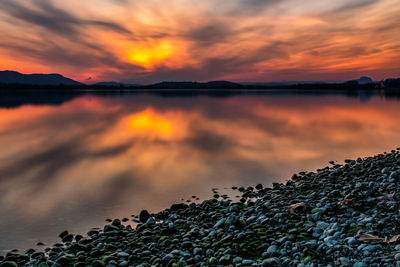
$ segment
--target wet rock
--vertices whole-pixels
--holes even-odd
[[[229,226],[231,225],[235,225],[239,222],[239,218],[236,215],[232,214],[225,220],[225,224]]]
[[[119,257],[121,257],[125,258],[130,256],[130,254],[126,252],[120,252],[116,255]]]
[[[267,257],[276,256],[278,253],[279,255],[278,251],[278,247],[275,245],[273,245],[269,247],[268,248],[266,252],[266,255]]]
[[[144,223],[148,222],[147,221],[151,216],[147,210],[142,210],[139,215],[139,220]]]
[[[93,267],[102,267],[106,266],[104,262],[101,260],[93,260],[95,261],[91,261],[93,262],[91,263]]]
[[[170,209],[173,211],[177,211],[185,209],[189,206],[188,205],[183,203],[178,203],[180,204],[175,204],[171,205]]]
[[[168,254],[166,255],[162,258],[163,263],[164,262],[169,262],[172,258],[173,260],[174,256],[170,254]]]
[[[68,234],[62,238],[62,242],[66,243],[67,242],[71,242],[74,238],[75,237],[71,234]]]
[[[118,219],[114,219],[111,224],[111,225],[119,227],[120,225],[121,227],[121,221]]]
[[[184,241],[181,246],[183,246],[181,247],[185,249],[192,248],[193,247],[193,243],[189,241]]]
[[[208,260],[209,264],[210,264],[214,265],[218,263],[218,261],[216,257],[212,257]]]
[[[78,241],[80,241],[83,237],[83,236],[78,234],[78,235],[75,236],[75,240]]]
[[[340,257],[339,260],[341,266],[352,266],[352,264],[350,260],[348,258],[344,257]]]
[[[145,222],[147,223],[145,224],[150,226],[156,224],[156,222],[154,218],[152,217],[148,218],[149,219]]]
[[[277,258],[269,258],[262,261],[262,266],[265,267],[276,267],[281,266],[281,263],[279,259]]]
[[[227,254],[223,256],[219,259],[219,263],[226,265],[230,263],[231,261],[231,256],[228,254]]]
[[[225,223],[226,219],[224,218],[220,219],[214,226],[214,228],[219,228],[220,227]]]
[[[69,232],[65,230],[64,232],[63,230],[63,232],[59,234],[59,237],[62,239],[69,234]]]

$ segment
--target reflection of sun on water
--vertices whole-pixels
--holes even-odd
[[[153,111],[148,109],[140,113],[134,115],[129,118],[129,127],[134,130],[137,131],[153,132],[159,134],[164,137],[170,136],[173,130],[172,123],[166,119],[155,114]]]
[[[163,41],[158,44],[150,46],[139,46],[132,49],[128,52],[128,56],[129,60],[137,64],[148,68],[161,61],[169,57],[173,54],[173,47],[169,41]]]

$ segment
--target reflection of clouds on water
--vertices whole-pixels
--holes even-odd
[[[201,129],[193,127],[191,136],[190,136],[184,140],[184,144],[185,143],[194,149],[198,150],[198,152],[203,152],[208,154],[212,154],[214,157],[218,154],[232,153],[233,148],[234,148],[236,143],[227,136],[213,132],[212,130],[206,129]]]
[[[115,98],[86,96],[75,99],[58,107],[42,106],[23,106],[12,110],[0,109],[0,146],[9,148],[0,151],[0,212],[10,216],[0,218],[0,226],[9,226],[9,234],[0,232],[5,241],[0,242],[0,248],[12,246],[24,246],[23,242],[29,238],[54,237],[56,232],[66,229],[82,232],[95,225],[100,225],[105,217],[126,216],[145,208],[155,211],[168,206],[182,197],[197,195],[203,198],[209,197],[211,187],[226,187],[259,183],[267,184],[288,179],[293,172],[314,169],[324,166],[328,161],[370,155],[395,148],[400,140],[397,134],[400,129],[398,122],[400,108],[396,102],[383,102],[375,98],[368,102],[361,103],[354,99],[342,97],[318,97],[262,96],[219,98],[198,97],[194,99],[178,98],[162,98],[146,95]],[[13,223],[25,226],[24,234],[17,234]]]

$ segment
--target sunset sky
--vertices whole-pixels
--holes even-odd
[[[400,6],[398,0],[218,0],[84,0],[0,0],[0,69],[18,71],[24,73],[57,73],[87,83],[102,81],[117,81],[135,83],[149,83],[167,80],[186,80],[205,81],[209,80],[262,81],[349,80],[366,74],[376,80],[400,76]]]

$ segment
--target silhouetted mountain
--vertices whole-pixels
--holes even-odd
[[[362,85],[365,84],[374,83],[374,82],[371,78],[364,76],[362,78],[361,76],[358,80],[358,84]]]
[[[0,71],[0,83],[7,84],[15,84],[38,85],[83,85],[83,84],[73,80],[65,77],[59,74],[22,74],[18,72],[12,71]]]
[[[112,82],[100,82],[92,84],[90,85],[95,86],[113,86],[118,87],[122,84],[121,83],[110,81]]]
[[[235,83],[227,81],[211,81],[209,82],[204,83],[196,82],[164,82],[158,83],[151,85],[143,86],[144,88],[151,89],[240,89],[245,87],[239,83]]]
[[[323,84],[334,83],[336,82],[320,81],[283,81],[279,82],[241,82],[242,85],[249,86],[289,86],[303,84]]]
[[[143,86],[139,84],[133,84],[121,83],[112,81],[110,82],[100,82],[93,84],[90,85],[95,86],[103,86],[116,87],[120,87],[137,86]]]
[[[400,90],[400,78],[389,78],[384,81],[384,87],[387,88],[399,88]]]
[[[270,89],[277,90],[281,89],[298,90],[345,90],[349,91],[385,89],[400,89],[400,79],[387,79],[380,82],[374,82],[371,78],[365,77],[358,79],[345,82],[323,82],[319,81],[313,82],[279,82],[237,83],[226,81],[194,82],[187,81],[185,82],[163,82],[149,85],[129,84],[114,82],[102,82],[89,85],[81,83],[75,81],[57,74],[31,74],[27,75],[12,71],[0,71],[0,91],[10,93],[10,92],[41,91],[78,92],[89,90],[95,90],[101,92],[120,91],[120,92],[140,90],[140,89],[151,90],[163,90],[161,89],[182,91],[186,90],[198,91],[202,89],[206,91],[217,90],[266,90]]]
[[[360,77],[361,78],[354,80],[350,80],[343,83],[345,84],[362,85],[374,84],[375,82],[371,78],[364,76]]]

